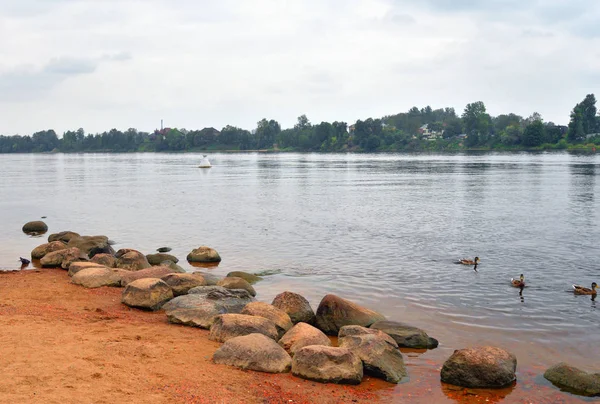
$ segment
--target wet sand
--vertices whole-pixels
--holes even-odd
[[[396,386],[367,376],[359,386],[326,385],[295,378],[290,374],[274,375],[242,370],[212,363],[210,358],[220,344],[208,340],[208,331],[169,324],[163,311],[149,313],[128,308],[120,303],[121,289],[107,288],[89,290],[73,285],[65,271],[58,269],[0,272],[0,403],[28,402],[37,403],[226,403],[361,403],[384,402],[413,403],[486,403],[495,402],[518,403],[578,403],[588,401],[559,391],[541,380],[539,376],[544,370],[533,367],[518,367],[518,383],[511,388],[500,390],[473,390],[444,385],[439,381],[439,371],[443,362],[438,355],[429,358],[420,351],[403,351],[410,375],[410,382]]]

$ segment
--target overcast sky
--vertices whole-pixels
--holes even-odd
[[[460,114],[468,102],[483,100],[492,115],[513,112],[526,116],[538,110],[545,120],[566,124],[572,107],[590,92],[600,96],[600,0],[156,0],[0,0],[0,134],[27,134],[52,127],[59,133],[82,127],[88,132],[133,128],[150,131],[160,126],[161,117],[167,126],[192,129],[230,124],[252,129],[261,118],[277,119],[285,127],[292,126],[298,116],[305,113],[312,122],[342,120],[346,122],[404,112],[413,106],[454,107]]]

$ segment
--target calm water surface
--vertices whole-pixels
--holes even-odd
[[[171,246],[186,268],[185,255],[200,244],[218,249],[224,261],[211,271],[221,275],[233,270],[274,272],[256,286],[260,299],[267,301],[286,288],[307,296],[315,308],[324,294],[334,293],[380,311],[393,320],[406,321],[425,328],[441,341],[441,348],[421,356],[426,358],[447,357],[453,349],[473,344],[496,343],[515,351],[521,363],[545,365],[564,359],[585,366],[587,358],[600,356],[600,310],[590,297],[572,295],[570,284],[600,282],[599,242],[600,238],[600,156],[561,153],[519,154],[429,155],[212,154],[213,169],[196,169],[201,154],[156,154],[0,155],[0,268],[15,269],[18,256],[25,256],[44,239],[27,237],[20,231],[23,223],[45,216],[51,232],[70,230],[89,235],[104,234],[117,242],[116,248],[134,248],[149,254],[162,245]],[[482,257],[479,272],[453,263],[458,257]],[[524,273],[528,284],[522,295],[508,284],[511,277]]]

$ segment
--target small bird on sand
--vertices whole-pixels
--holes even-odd
[[[25,266],[30,264],[30,260],[20,257],[19,260],[20,260],[22,265]]]

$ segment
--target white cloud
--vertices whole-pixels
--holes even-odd
[[[4,114],[0,133],[28,133],[53,126],[58,132],[81,126],[91,132],[130,127],[151,131],[163,117],[169,126],[193,128],[231,124],[251,128],[263,117],[277,119],[285,126],[291,126],[298,115],[305,113],[314,122],[376,117],[408,110],[411,106],[454,107],[460,112],[468,101],[483,100],[492,114],[514,112],[525,115],[538,110],[546,119],[565,123],[573,105],[590,92],[599,93],[600,54],[589,49],[599,49],[600,35],[594,23],[600,16],[600,7],[595,0],[558,1],[510,0],[477,1],[407,0],[308,0],[300,2],[224,0],[219,2],[183,0],[0,0],[0,55],[0,109]]]

